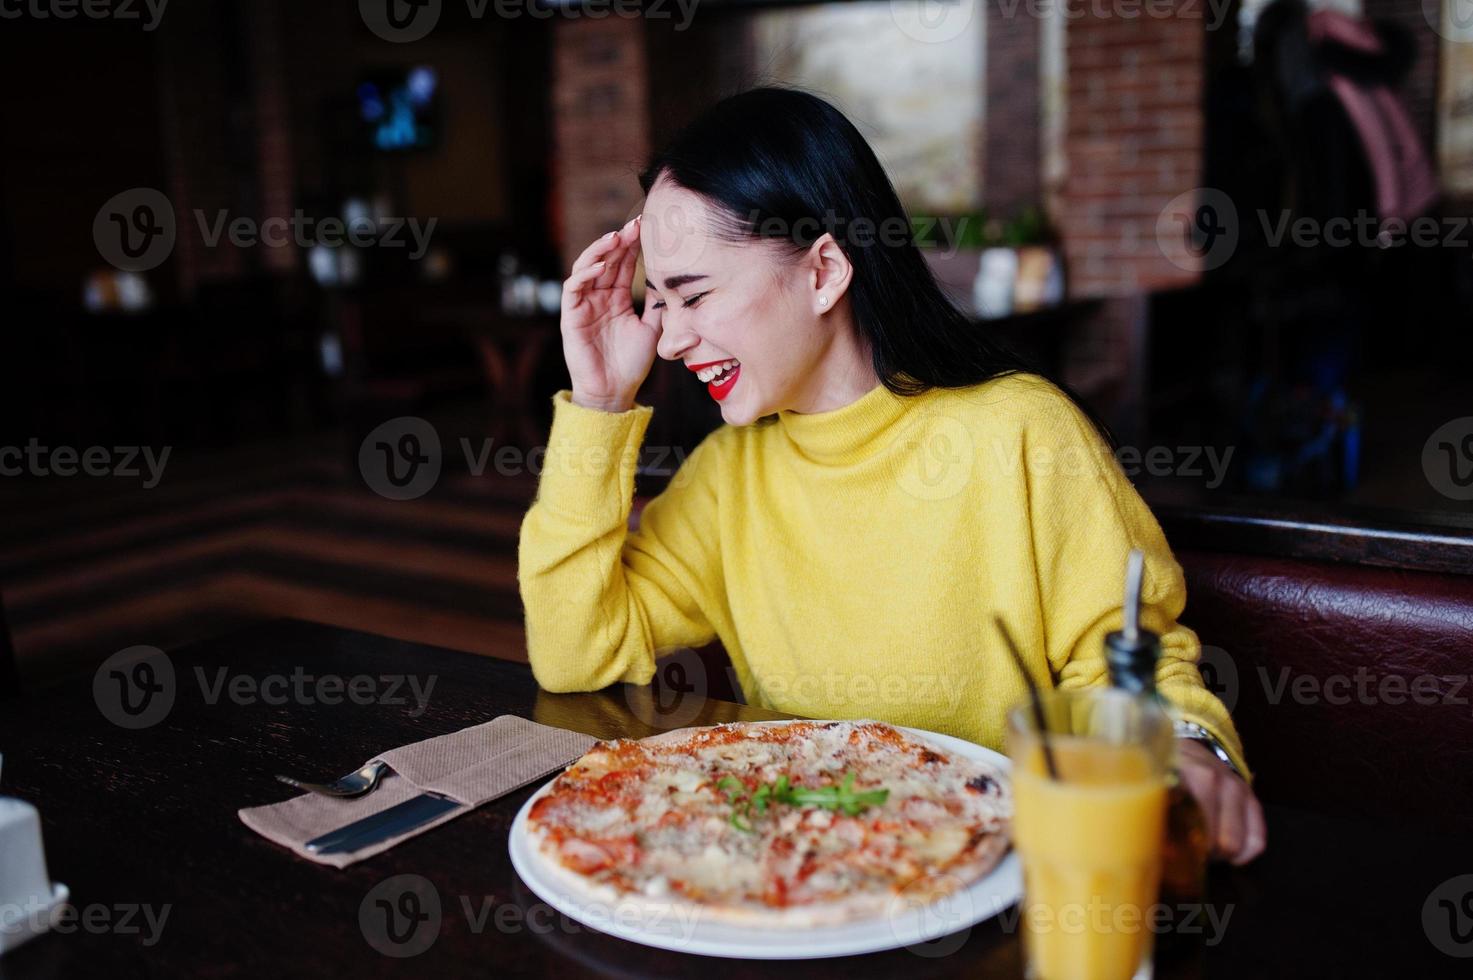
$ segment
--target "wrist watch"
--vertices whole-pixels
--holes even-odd
[[[1194,722],[1177,719],[1174,722],[1174,733],[1177,738],[1195,741],[1202,744],[1237,775],[1243,779],[1243,774],[1219,740],[1204,727]]]

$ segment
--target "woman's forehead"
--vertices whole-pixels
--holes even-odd
[[[709,275],[716,269],[728,267],[735,259],[736,248],[717,233],[719,218],[713,206],[699,195],[661,179],[655,183],[645,202],[641,219],[641,246],[647,278],[658,288],[665,288],[665,282],[682,276]]]

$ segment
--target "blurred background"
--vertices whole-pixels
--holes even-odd
[[[932,267],[982,331],[999,331],[1076,389],[1115,428],[1122,462],[1179,545],[1231,533],[1282,548],[1281,528],[1316,528],[1323,547],[1363,551],[1363,540],[1466,538],[1473,530],[1473,342],[1473,9],[1466,0],[869,0],[826,4],[734,0],[7,0],[0,4],[0,291],[0,365],[0,682],[43,686],[134,644],[167,647],[252,621],[288,615],[518,660],[525,659],[515,577],[516,529],[533,493],[553,392],[566,384],[555,319],[561,278],[585,244],[638,212],[637,170],[668,134],[718,97],[757,83],[799,85],[835,101],[870,139],[895,180]],[[655,408],[638,484],[647,499],[720,416],[683,367],[659,362],[639,400]]]

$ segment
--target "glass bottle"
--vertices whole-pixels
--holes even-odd
[[[1182,905],[1198,905],[1205,900],[1207,858],[1210,844],[1205,816],[1201,808],[1182,783],[1177,769],[1174,765],[1169,779],[1166,838],[1163,842],[1161,900],[1174,914]],[[1159,635],[1140,626],[1140,603],[1143,557],[1139,550],[1132,550],[1128,567],[1123,630],[1109,633],[1105,639],[1105,655],[1111,685],[1137,696],[1155,699],[1171,714],[1171,709],[1159,695],[1155,680],[1161,648]]]

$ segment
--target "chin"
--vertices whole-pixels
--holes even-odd
[[[750,425],[763,415],[769,413],[758,413],[744,404],[731,404],[729,400],[719,403],[722,417],[726,423],[735,426],[741,426]]]

